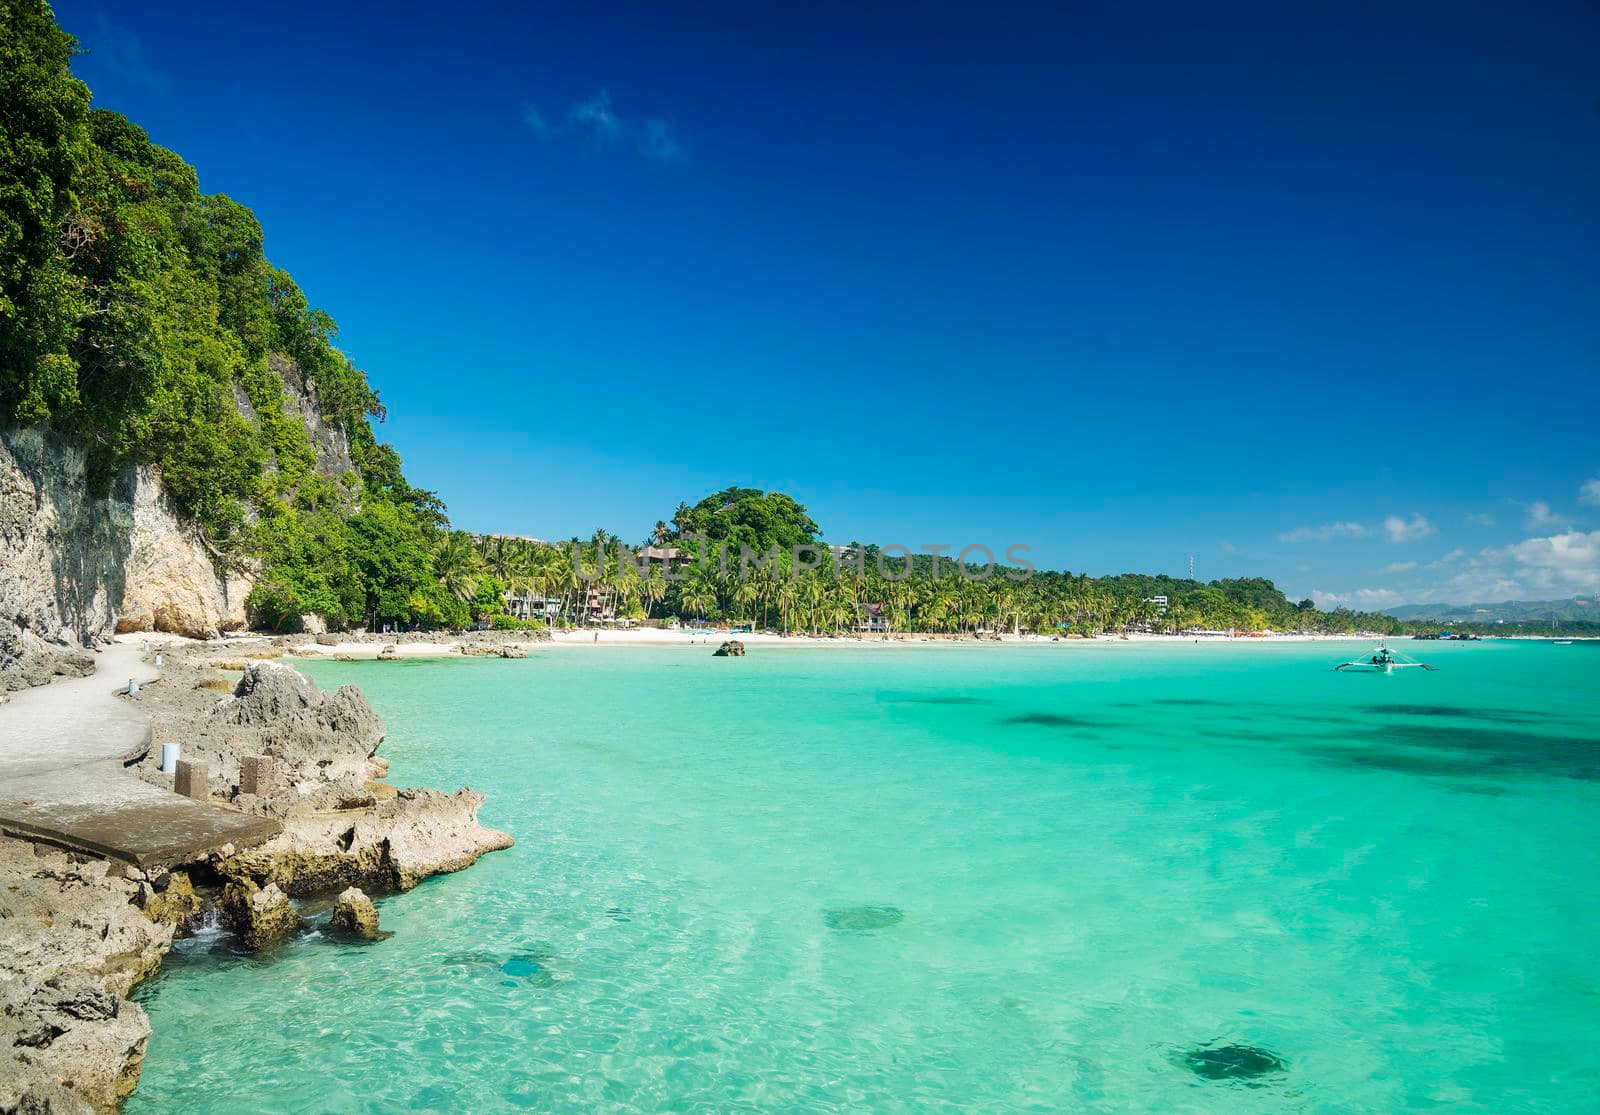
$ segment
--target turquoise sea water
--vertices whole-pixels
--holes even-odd
[[[357,947],[312,935],[263,960],[190,943],[141,994],[156,1028],[132,1112],[473,1110],[929,1110],[1485,1112],[1593,1110],[1600,1076],[1600,646],[1490,643],[1404,647],[1442,667],[1384,677],[1332,673],[1357,644],[752,648],[745,659],[712,659],[707,648],[549,648],[521,660],[308,664],[320,684],[360,683],[388,722],[392,781],[484,790],[483,819],[516,835],[518,847],[380,904],[389,941]],[[1220,1056],[1269,1072],[1219,1079],[1196,1049],[1265,1050]]]

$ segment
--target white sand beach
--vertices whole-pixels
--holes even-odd
[[[1135,634],[1086,638],[1002,634],[982,637],[909,633],[871,634],[853,633],[839,636],[783,635],[772,632],[738,633],[681,629],[640,628],[627,630],[603,629],[555,630],[548,639],[519,640],[514,633],[498,633],[495,645],[519,645],[529,650],[539,647],[614,647],[716,645],[734,639],[748,646],[806,646],[858,647],[1055,645],[1060,647],[1122,645],[1146,643],[1253,645],[1294,644],[1313,642],[1371,642],[1383,637],[1375,634],[1347,635],[1276,635],[1253,637]],[[475,638],[442,636],[426,641],[387,643],[373,640],[343,640],[330,644],[307,641],[290,645],[286,652],[296,656],[377,659],[386,646],[394,647],[387,657],[404,659],[458,656]]]

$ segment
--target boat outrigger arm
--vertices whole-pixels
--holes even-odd
[[[1398,669],[1413,668],[1436,671],[1437,667],[1411,659],[1407,656],[1392,651],[1384,644],[1380,644],[1368,658],[1354,660],[1339,664],[1334,669],[1338,671],[1371,672],[1388,674]]]

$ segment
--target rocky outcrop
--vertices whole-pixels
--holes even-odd
[[[155,972],[173,937],[173,925],[153,922],[135,906],[142,882],[113,876],[104,861],[77,862],[66,853],[11,839],[0,839],[0,1111],[110,1111],[135,1087],[150,1030],[144,1010],[124,998],[137,983]]]
[[[146,467],[127,466],[115,475],[105,495],[90,495],[85,455],[53,432],[40,428],[0,429],[0,690],[41,683],[58,673],[81,675],[81,650],[109,637],[114,630],[155,629],[204,636],[243,625],[247,579],[220,571],[195,529],[183,522],[163,494],[157,473]]]
[[[717,650],[713,652],[716,657],[724,657],[745,656],[746,651],[743,642],[736,640],[729,640],[722,643]]]
[[[383,723],[357,686],[344,686],[329,695],[293,668],[270,661],[248,663],[232,695],[216,704],[207,716],[215,733],[227,741],[230,727],[250,729],[251,750],[275,759],[279,775],[290,783],[311,781],[336,782],[345,779],[366,780],[369,760],[385,737]],[[238,752],[230,748],[205,750],[196,757],[227,762],[229,779],[237,784]]]
[[[0,702],[4,701],[6,693],[48,683],[56,677],[86,677],[93,673],[95,660],[92,653],[64,642],[45,640],[30,630],[0,618]]]
[[[238,853],[218,864],[217,871],[227,877],[277,883],[291,895],[323,894],[351,886],[380,891],[407,891],[430,876],[464,869],[488,852],[513,846],[510,835],[480,825],[476,817],[484,796],[466,787],[451,795],[429,788],[400,790],[361,809],[332,812],[295,813],[283,818],[284,831],[265,843]]]
[[[183,523],[149,470],[137,470],[133,504],[133,522],[124,569],[124,592],[117,609],[116,629],[120,632],[152,630],[203,638],[246,627],[245,599],[253,583],[247,576],[216,563],[195,527]]]
[[[248,661],[231,695],[221,698],[199,684],[214,676],[212,651],[198,647],[170,657],[162,685],[149,687],[141,696],[141,707],[148,711],[155,740],[181,739],[185,757],[206,762],[216,781],[241,789],[245,756],[269,756],[273,761],[273,778],[254,793],[234,792],[233,803],[246,811],[279,819],[284,831],[262,845],[228,855],[209,869],[226,879],[248,880],[261,887],[273,882],[293,896],[325,895],[356,885],[371,893],[409,889],[430,875],[465,868],[486,852],[511,846],[511,837],[477,823],[483,796],[467,788],[450,795],[433,789],[398,789],[384,783],[389,763],[375,753],[385,735],[383,723],[357,688],[348,686],[329,694],[289,666],[270,661]],[[139,764],[140,776],[165,785],[158,768],[159,747]]]
[[[84,457],[47,430],[0,428],[0,691],[44,683],[59,672],[82,674],[67,657],[111,634],[116,603],[120,598],[133,491],[131,474],[120,479],[110,498],[93,501],[85,496],[86,468]]]
[[[298,911],[285,893],[273,882],[263,887],[246,878],[227,882],[222,894],[221,907],[229,924],[245,947],[257,951],[273,948],[293,936],[300,926],[301,919]]]
[[[144,687],[138,705],[150,719],[154,740],[181,740],[186,757],[208,763],[214,789],[243,810],[281,818],[285,830],[266,844],[243,851],[228,845],[182,871],[139,873],[0,836],[0,1113],[110,1111],[136,1084],[150,1028],[142,1008],[124,998],[135,984],[155,972],[176,931],[213,901],[244,947],[266,950],[292,936],[303,923],[291,897],[344,891],[337,924],[360,937],[382,938],[368,893],[408,890],[432,874],[460,870],[487,852],[511,846],[512,838],[477,822],[483,796],[473,791],[397,790],[382,782],[389,764],[373,753],[384,736],[383,725],[359,691],[350,687],[328,694],[288,667],[266,660],[277,648],[266,643],[228,651],[227,668],[244,667],[242,679],[222,698],[211,686],[225,662],[221,648],[170,649],[160,683]],[[239,781],[248,756],[271,756],[270,778],[254,763],[253,793],[240,792]],[[137,775],[166,786],[155,748],[134,767]]]
[[[153,921],[176,925],[201,912],[204,903],[185,872],[165,872],[141,885],[136,901],[147,917]]]
[[[379,926],[379,914],[373,903],[360,888],[349,887],[338,895],[329,925],[333,931],[368,940],[377,940],[383,935]]]

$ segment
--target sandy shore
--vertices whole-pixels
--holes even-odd
[[[735,633],[646,628],[629,630],[557,630],[540,639],[513,632],[476,634],[454,638],[443,636],[429,640],[385,642],[376,637],[319,644],[310,640],[292,642],[285,648],[288,654],[307,657],[334,657],[346,659],[376,659],[387,645],[394,648],[389,657],[404,658],[459,657],[463,645],[509,645],[525,647],[713,646],[732,638],[750,646],[904,647],[913,646],[1095,646],[1161,643],[1182,644],[1263,645],[1318,642],[1371,643],[1383,637],[1376,635],[1278,635],[1254,638],[1133,634],[1126,637],[1109,635],[1091,639],[1002,635],[997,638],[907,633],[837,636],[781,635],[771,632]]]

